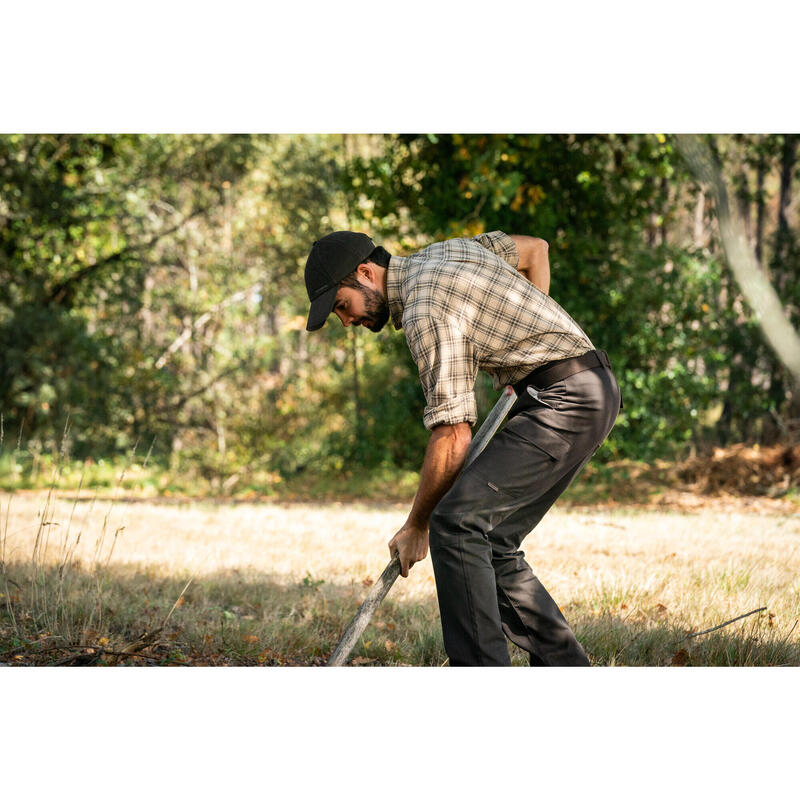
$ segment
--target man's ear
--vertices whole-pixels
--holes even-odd
[[[357,267],[356,271],[358,279],[365,279],[370,284],[374,285],[376,282],[376,272],[373,264],[368,262],[363,262]]]

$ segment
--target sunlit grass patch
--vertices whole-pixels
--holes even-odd
[[[387,542],[405,519],[405,505],[366,503],[170,503],[61,499],[40,494],[0,496],[0,561],[0,660],[16,663],[322,665],[389,558]],[[529,563],[560,605],[595,665],[723,665],[800,664],[800,521],[796,518],[707,511],[697,514],[555,508],[523,545]],[[351,663],[358,665],[442,665],[445,661],[431,563],[427,558],[396,584],[353,650]],[[691,636],[760,607],[767,609],[711,633]],[[512,664],[527,665],[527,654],[510,645]]]

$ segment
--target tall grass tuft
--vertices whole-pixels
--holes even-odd
[[[64,466],[70,463],[70,427],[67,419],[46,492],[40,494],[42,506],[36,512],[33,536],[26,536],[30,545],[29,559],[20,558],[16,547],[10,547],[9,523],[14,496],[8,494],[4,518],[0,520],[0,576],[2,580],[5,624],[10,629],[2,631],[4,642],[0,643],[0,652],[24,661],[25,655],[51,653],[58,663],[108,663],[107,652],[113,636],[123,648],[129,647],[132,657],[137,651],[116,634],[109,605],[109,595],[117,580],[116,572],[110,568],[115,549],[126,526],[113,522],[113,513],[129,467],[135,460],[136,444],[129,451],[91,546],[81,546],[98,503],[97,490],[92,495],[81,514],[78,505],[84,502],[82,472],[64,517],[56,519],[57,507],[63,512],[65,503],[58,497]],[[163,624],[141,634],[154,642]],[[48,657],[43,663],[53,663]]]

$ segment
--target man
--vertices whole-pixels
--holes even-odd
[[[315,242],[306,263],[305,279],[311,305],[307,330],[317,330],[333,310],[344,325],[362,325],[377,333],[389,319],[403,331],[418,368],[427,403],[422,421],[431,432],[416,494],[407,521],[389,542],[390,553],[399,553],[402,576],[431,550],[445,646],[451,665],[508,665],[510,661],[504,635],[530,654],[531,665],[588,666],[590,662],[559,609],[526,562],[519,546],[604,440],[614,424],[620,407],[620,392],[604,351],[595,351],[587,335],[549,295],[549,266],[546,243],[539,239],[496,232],[436,243],[408,257],[392,256],[361,233],[340,230]],[[496,389],[512,383],[518,396],[505,426],[466,470],[462,470],[477,413],[473,387],[478,367],[492,375]]]

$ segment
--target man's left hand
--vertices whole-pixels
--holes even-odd
[[[391,556],[398,552],[400,559],[402,576],[407,578],[409,570],[415,563],[424,560],[428,551],[429,534],[427,527],[422,528],[407,522],[395,535],[388,544]]]

